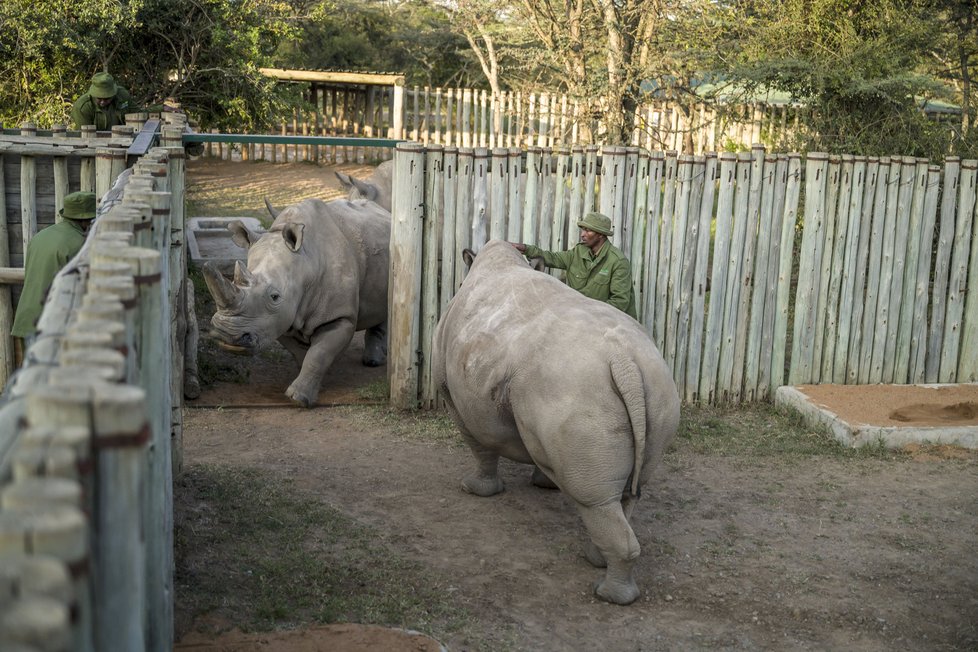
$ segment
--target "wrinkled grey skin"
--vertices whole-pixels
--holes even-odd
[[[510,244],[496,240],[486,243],[436,328],[433,350],[433,372],[436,383],[477,462],[475,472],[463,479],[463,489],[478,496],[490,496],[505,489],[496,471],[499,456],[536,466],[533,483],[546,485],[548,480],[573,500],[590,536],[585,558],[595,566],[607,568],[604,578],[594,586],[597,596],[612,603],[629,604],[640,595],[631,570],[641,548],[628,522],[642,485],[648,480],[678,428],[680,400],[669,369],[639,323],[619,310],[574,291],[550,275],[534,271]]]
[[[349,192],[348,198],[352,200],[359,199],[372,200],[390,213],[392,205],[392,191],[394,168],[394,162],[392,160],[381,163],[366,180],[361,180],[340,172],[335,173],[341,184]]]
[[[374,367],[387,362],[386,330],[391,214],[370,201],[308,199],[281,211],[266,233],[254,233],[238,221],[229,225],[234,243],[248,249],[247,267],[236,263],[233,283],[226,280],[212,263],[204,266],[205,281],[219,308],[212,319],[212,333],[223,347],[241,353],[255,353],[272,340],[277,340],[294,356],[301,371],[286,391],[287,396],[306,408],[315,403],[323,375],[359,329],[366,330],[363,364]]]

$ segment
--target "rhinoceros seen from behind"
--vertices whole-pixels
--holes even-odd
[[[234,243],[248,250],[247,267],[237,261],[233,281],[228,281],[212,263],[204,266],[205,279],[218,308],[211,321],[212,333],[220,345],[235,352],[253,354],[273,340],[278,340],[293,356],[301,368],[299,374],[284,393],[302,406],[311,406],[317,400],[321,380],[336,357],[349,345],[356,331],[366,330],[363,363],[371,367],[386,363],[386,334],[391,214],[371,201],[307,199],[280,212],[266,233],[255,233],[237,221],[229,225]]]
[[[585,558],[595,566],[606,567],[605,577],[595,587],[596,594],[606,601],[627,605],[640,594],[631,570],[641,548],[628,521],[643,485],[650,477],[678,428],[680,401],[672,376],[658,350],[637,321],[612,306],[585,297],[549,275],[532,270],[521,254],[508,243],[494,239],[484,246],[436,327],[433,346],[433,372],[435,383],[476,460],[476,471],[462,480],[465,491],[486,497],[504,490],[496,468],[500,457],[535,465],[534,484],[554,484],[573,500],[590,536]]]

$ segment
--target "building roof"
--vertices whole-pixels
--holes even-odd
[[[404,86],[405,76],[399,73],[392,73],[349,71],[313,70],[269,68],[260,68],[259,70],[263,75],[284,81],[317,82],[331,84],[381,85],[386,86]]]

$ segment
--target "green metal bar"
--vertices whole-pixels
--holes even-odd
[[[382,147],[391,148],[396,147],[399,143],[408,141],[397,139],[388,139],[349,137],[286,136],[276,135],[246,134],[203,133],[184,133],[181,140],[184,144],[195,142],[248,143],[289,144],[364,147]]]

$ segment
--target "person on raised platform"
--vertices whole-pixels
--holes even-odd
[[[97,131],[106,131],[111,130],[113,126],[126,124],[126,114],[141,111],[138,107],[133,106],[130,94],[128,90],[118,85],[110,74],[106,72],[100,72],[93,76],[89,90],[75,101],[71,111],[71,118],[74,129],[79,129],[84,125],[95,125]]]

